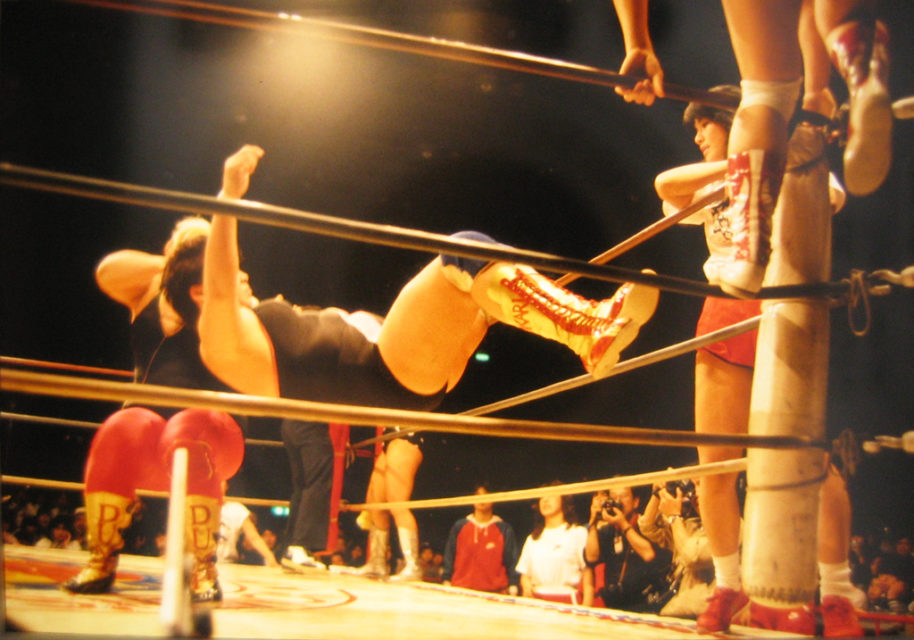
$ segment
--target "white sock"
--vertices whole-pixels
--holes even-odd
[[[739,552],[721,557],[713,556],[712,559],[715,570],[716,582],[717,587],[730,589],[736,591],[741,590],[741,577]]]
[[[819,562],[818,565],[820,580],[820,589],[822,597],[833,595],[849,598],[855,595],[857,590],[851,582],[851,570],[848,561],[831,564]]]

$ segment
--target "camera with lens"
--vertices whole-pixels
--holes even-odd
[[[667,492],[674,497],[677,495],[677,489],[681,490],[683,496],[685,500],[691,500],[695,495],[695,484],[690,480],[675,480],[667,482],[665,487]]]
[[[675,498],[677,489],[681,491],[683,496],[682,507],[682,516],[687,518],[698,516],[695,504],[696,492],[696,488],[693,482],[689,480],[678,480],[667,482],[665,486],[666,491]]]
[[[613,510],[616,509],[623,513],[625,511],[623,506],[618,500],[609,499],[604,501],[602,508],[604,511],[608,511],[609,513],[613,513]]]

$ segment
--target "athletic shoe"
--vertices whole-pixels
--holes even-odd
[[[823,637],[859,637],[864,635],[864,631],[858,620],[854,607],[849,599],[841,596],[831,595],[823,598],[820,607],[824,630]]]
[[[738,591],[726,588],[717,587],[708,602],[709,603],[705,611],[699,615],[696,621],[696,628],[699,633],[725,632],[729,630],[733,617],[749,603],[748,598],[742,590]]]
[[[808,606],[785,608],[769,607],[751,601],[750,606],[750,627],[768,629],[806,635],[815,635],[815,619],[812,609]]]
[[[305,568],[310,568],[322,570],[326,570],[326,565],[309,555],[304,547],[295,545],[287,547],[284,557],[281,560],[282,566],[299,572]]]

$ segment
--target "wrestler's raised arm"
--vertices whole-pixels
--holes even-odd
[[[129,309],[133,320],[158,292],[166,259],[164,255],[158,255],[131,249],[124,249],[106,255],[98,264],[95,274],[97,284],[103,293]]]
[[[233,216],[214,215],[204,257],[203,278],[203,298],[198,326],[201,358],[210,370],[227,384],[243,393],[276,397],[280,394],[271,342],[254,312],[246,302],[250,297],[246,276],[241,272],[237,240],[237,221]],[[221,198],[238,199],[246,193],[250,179],[264,153],[261,147],[247,145],[225,160]]]

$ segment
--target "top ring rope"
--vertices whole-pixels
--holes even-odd
[[[520,262],[549,273],[570,273],[613,283],[632,282],[671,292],[703,297],[711,296],[728,297],[720,288],[701,282],[568,258],[540,252],[470,241],[413,229],[354,220],[246,200],[227,200],[199,194],[163,189],[44,170],[0,162],[0,184],[23,188],[177,212],[187,215],[230,215],[242,220],[276,227],[401,248],[481,259]],[[846,293],[849,287],[847,282],[822,283],[764,288],[756,298],[785,298],[819,296],[837,297]]]
[[[140,405],[193,407],[214,409],[242,415],[281,417],[321,422],[339,422],[352,425],[422,427],[444,432],[485,436],[609,443],[692,447],[700,445],[783,449],[812,448],[829,449],[830,445],[823,440],[802,436],[766,436],[743,434],[711,434],[682,431],[470,416],[366,407],[208,391],[192,390],[157,385],[128,383],[12,370],[0,371],[0,388],[5,391],[99,400],[129,402]]]
[[[600,86],[630,88],[643,78],[620,74],[606,69],[513,51],[449,40],[302,16],[286,12],[280,13],[187,0],[153,0],[125,2],[114,0],[63,0],[71,4],[175,18],[191,21],[245,29],[302,35],[362,46],[406,53]],[[665,82],[664,87],[666,98],[735,110],[739,102],[729,96]]]

